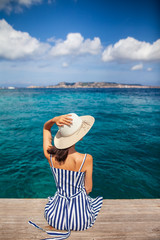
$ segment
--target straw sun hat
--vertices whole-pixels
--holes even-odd
[[[79,117],[77,114],[73,113],[68,113],[71,114],[70,118],[72,118],[72,123],[70,126],[66,125],[61,126],[58,131],[54,138],[54,146],[59,149],[63,149],[68,148],[75,144],[76,143],[87,134],[87,133],[91,128],[93,125],[95,120],[94,117],[93,117],[89,115],[81,116]]]

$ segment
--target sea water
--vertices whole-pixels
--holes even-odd
[[[0,183],[1,187],[0,198],[46,198],[54,195],[56,188],[49,164],[43,153],[43,126],[45,122],[54,117],[60,115],[74,112],[80,116],[85,115],[92,115],[95,119],[95,123],[89,133],[80,142],[76,144],[76,150],[82,153],[88,153],[92,155],[94,163],[93,168],[93,189],[90,197],[102,196],[107,199],[156,198],[160,198],[160,89],[113,89],[12,89],[0,89]],[[59,130],[55,124],[52,128],[52,136]]]

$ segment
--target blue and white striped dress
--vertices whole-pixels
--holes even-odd
[[[81,170],[85,161],[87,153],[84,158],[79,171],[73,171],[55,168],[52,162],[52,154],[50,160],[52,165],[51,170],[53,174],[55,181],[57,189],[56,193],[53,197],[49,197],[49,200],[45,207],[44,216],[47,221],[49,225],[59,230],[65,230],[68,232],[60,232],[46,231],[49,235],[54,235],[54,239],[64,239],[70,236],[70,230],[80,231],[85,230],[92,227],[101,208],[103,200],[103,197],[92,198],[87,194],[85,189],[84,182],[85,172],[81,172]],[[30,221],[29,223],[39,228],[38,226]]]

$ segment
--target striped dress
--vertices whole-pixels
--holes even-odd
[[[85,161],[87,153],[84,158],[79,171],[73,171],[55,168],[52,162],[52,155],[50,155],[50,160],[52,165],[51,170],[53,174],[57,189],[57,190],[54,196],[48,198],[49,200],[45,207],[44,214],[45,219],[47,220],[48,224],[56,229],[61,230],[65,230],[68,232],[59,232],[47,231],[45,232],[55,237],[46,239],[64,239],[69,237],[71,230],[78,231],[85,230],[92,227],[101,208],[103,200],[103,197],[91,198],[86,192],[84,185],[85,172],[81,172],[81,170]],[[42,230],[46,231],[35,224],[29,220],[29,223]]]

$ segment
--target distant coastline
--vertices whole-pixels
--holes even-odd
[[[160,86],[149,86],[138,84],[123,84],[112,82],[75,82],[71,83],[67,82],[61,82],[55,85],[41,86],[37,86],[33,85],[25,87],[26,88],[33,88],[31,89],[38,88],[160,88]],[[15,89],[19,87],[15,87],[9,86],[11,87],[0,87],[0,89]]]
[[[42,86],[29,86],[26,88],[160,88],[160,86],[147,86],[139,84],[121,84],[113,82],[81,82],[71,83],[65,82],[61,82],[56,85]]]

